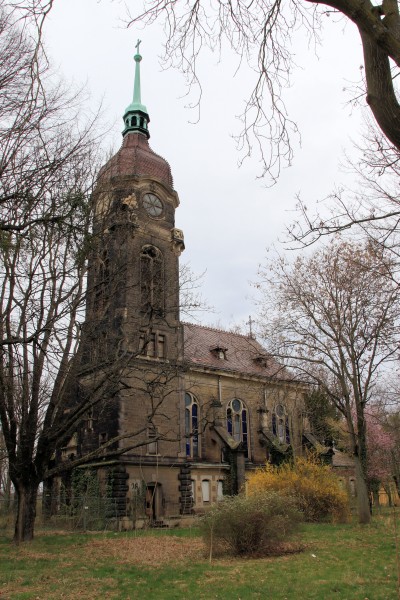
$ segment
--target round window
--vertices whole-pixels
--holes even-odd
[[[143,206],[149,216],[154,217],[159,217],[163,212],[164,207],[162,202],[155,194],[151,193],[146,193],[143,198]]]
[[[239,412],[241,408],[241,404],[240,400],[236,399],[235,398],[232,402],[232,408],[235,412]]]

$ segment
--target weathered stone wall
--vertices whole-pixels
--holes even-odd
[[[295,453],[301,453],[302,417],[303,400],[301,390],[296,390],[296,386],[286,383],[268,383],[236,373],[229,374],[204,372],[198,371],[187,372],[185,380],[185,389],[194,395],[200,403],[201,419],[212,424],[217,424],[226,429],[226,412],[229,402],[236,398],[241,400],[248,409],[249,449],[249,462],[262,465],[268,457],[265,445],[260,444],[260,427],[265,426],[272,429],[272,415],[275,404],[279,402],[285,405],[289,418],[290,427],[291,443]],[[211,426],[207,426],[201,437],[201,459],[205,461],[220,462],[223,443],[215,429]]]

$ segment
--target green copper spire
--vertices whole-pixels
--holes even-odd
[[[148,124],[150,120],[146,107],[141,102],[140,64],[142,57],[139,53],[140,40],[138,40],[136,46],[136,53],[134,57],[135,63],[135,73],[133,99],[130,105],[126,109],[123,117],[125,128],[123,131],[123,136],[130,132],[136,132],[138,131],[145,134],[149,139],[150,135],[148,129]]]

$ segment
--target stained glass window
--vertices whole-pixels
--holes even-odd
[[[185,425],[186,447],[186,456],[192,458],[198,458],[199,454],[199,406],[195,397],[189,393],[185,393]]]

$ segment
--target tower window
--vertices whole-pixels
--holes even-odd
[[[97,259],[97,274],[94,292],[94,310],[99,311],[103,310],[105,308],[109,294],[110,272],[110,263],[108,253],[105,249],[104,251],[100,253]]]
[[[141,307],[143,311],[148,312],[154,311],[157,314],[161,315],[164,307],[164,270],[163,257],[160,251],[153,246],[145,246],[142,250],[140,258],[140,279],[141,301]]]
[[[246,452],[246,456],[249,457],[249,442],[248,419],[248,413],[247,409],[242,401],[236,398],[229,403],[227,409],[227,430],[230,436],[236,441],[242,442]]]
[[[85,426],[86,431],[90,432],[94,431],[93,430],[94,412],[92,407],[90,407],[87,413],[86,418],[86,428]]]
[[[193,395],[189,393],[185,393],[185,425],[186,447],[186,456],[192,458],[197,458],[199,455],[199,406],[197,401]]]
[[[103,432],[99,434],[99,443],[100,445],[105,444],[108,440],[108,434],[107,432]]]
[[[155,456],[158,455],[158,438],[157,429],[153,426],[148,428],[148,433],[147,454],[151,456]]]
[[[165,335],[159,334],[157,336],[157,357],[160,358],[164,358],[165,356]]]
[[[165,358],[166,354],[166,335],[156,332],[146,333],[148,332],[143,332],[140,334],[139,345],[139,353],[144,356],[161,359]]]

